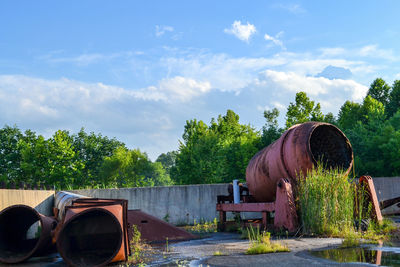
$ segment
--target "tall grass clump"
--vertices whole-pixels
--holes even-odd
[[[344,172],[337,169],[331,169],[327,170],[323,168],[322,164],[317,164],[319,166],[308,172],[306,176],[300,174],[298,190],[299,204],[301,218],[304,233],[326,236],[343,236],[350,231],[354,231],[352,227],[354,216],[354,199],[355,185],[350,182]]]
[[[245,254],[250,255],[261,254],[281,252],[288,252],[290,251],[288,247],[287,246],[276,241],[271,243],[270,238],[271,234],[269,232],[263,231],[261,232],[259,228],[254,229],[253,227],[249,227],[251,228],[247,228],[247,230],[248,238],[250,242],[250,246],[246,252],[245,253]]]

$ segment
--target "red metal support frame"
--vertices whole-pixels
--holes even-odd
[[[223,203],[226,201],[232,202],[227,196],[218,196],[218,202],[216,206],[216,210],[219,211],[220,223],[220,228],[224,230],[226,222],[226,212],[262,212],[262,224],[264,228],[267,228],[269,213],[275,212],[274,221],[274,227],[278,229],[281,228],[285,228],[289,231],[292,232],[296,230],[298,225],[298,220],[296,210],[291,183],[288,179],[280,179],[277,185],[276,196],[276,202],[243,202],[238,204],[230,203]],[[252,200],[251,196],[242,199],[241,201]]]
[[[374,214],[376,216],[376,220],[379,222],[381,222],[383,220],[379,204],[376,192],[374,185],[373,180],[370,176],[361,176],[359,179],[359,183],[360,185],[365,184],[367,189],[369,193],[371,203],[372,203]]]

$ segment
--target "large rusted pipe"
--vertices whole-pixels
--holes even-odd
[[[311,169],[316,166],[317,162],[322,162],[325,168],[342,168],[348,175],[353,163],[353,154],[351,145],[349,141],[342,131],[332,124],[317,122],[309,122],[295,125],[288,129],[280,138],[270,145],[257,153],[249,162],[246,172],[246,179],[249,190],[256,200],[268,202],[275,200],[277,182],[282,178],[289,178],[293,186],[296,185],[296,179],[300,173],[306,174]]]
[[[97,208],[93,207],[79,212],[67,219],[58,235],[57,243],[57,247],[60,254],[66,263],[71,266],[104,266],[111,262],[120,251],[123,240],[123,234],[119,220],[109,211],[103,208]]]
[[[52,251],[55,247],[51,239],[51,231],[56,228],[57,223],[55,219],[42,215],[32,208],[25,205],[15,205],[4,209],[0,214],[0,262],[6,263],[8,264],[21,262],[26,260],[32,256],[39,256]]]

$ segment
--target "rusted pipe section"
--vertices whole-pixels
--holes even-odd
[[[111,262],[118,253],[121,246],[123,236],[121,227],[117,218],[108,210],[100,208],[91,208],[72,215],[70,219],[66,221],[58,236],[57,243],[57,247],[60,254],[66,263],[71,266],[104,266]]]
[[[127,201],[119,199],[78,198],[73,200],[70,206],[65,206],[62,227],[56,232],[57,248],[61,256],[68,265],[73,266],[103,266],[112,262],[125,261],[130,253],[129,248],[127,225]]]
[[[8,264],[22,262],[33,256],[39,256],[50,252],[55,251],[55,246],[52,242],[51,235],[52,230],[56,228],[57,224],[56,219],[42,215],[32,208],[25,205],[15,205],[6,208],[0,212],[0,262]]]
[[[270,145],[257,153],[249,162],[246,172],[246,179],[249,190],[256,200],[262,202],[271,202],[275,200],[277,182],[282,178],[289,178],[291,183],[295,186],[298,175],[301,173],[305,174],[320,162],[322,162],[325,168],[342,168],[347,174],[350,172],[353,162],[353,153],[351,145],[349,141],[342,131],[332,124],[319,122],[309,122],[295,125],[288,129],[280,138]]]

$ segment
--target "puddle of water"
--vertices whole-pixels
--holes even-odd
[[[400,247],[380,247],[372,245],[367,245],[365,246],[349,248],[340,248],[315,251],[309,252],[314,256],[339,262],[344,263],[366,263],[387,266],[400,266]]]

